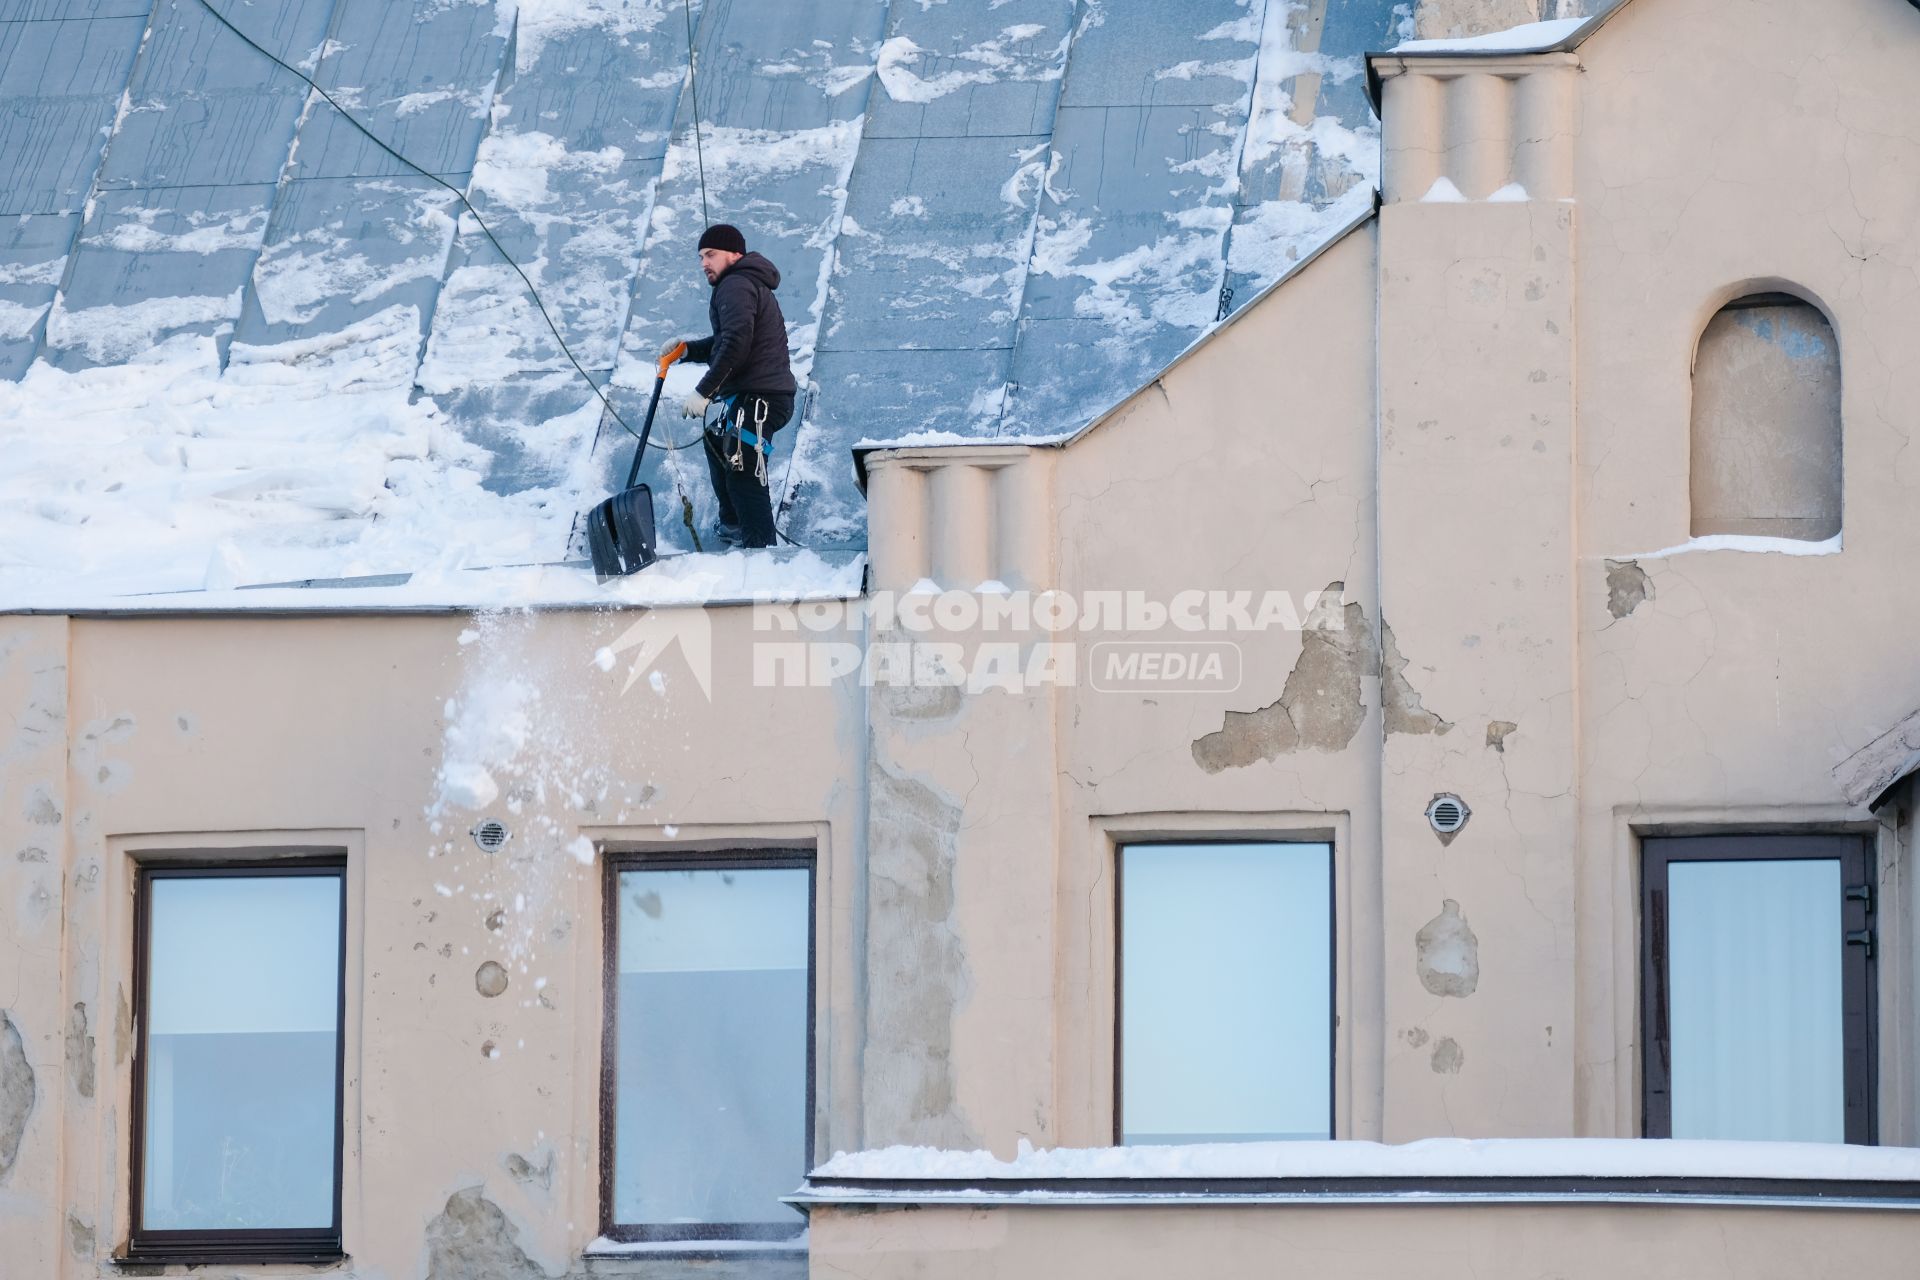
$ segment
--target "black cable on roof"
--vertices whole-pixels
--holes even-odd
[[[505,248],[462,190],[409,158],[376,134],[344,107],[310,76],[261,45],[234,24],[208,0],[200,0],[201,4],[221,25],[262,56],[303,81],[360,133],[401,164],[452,192],[498,253],[515,271],[565,356],[619,425],[638,440],[639,434],[626,421],[576,358],[527,274]],[[664,444],[662,448],[679,449],[690,447],[696,440],[682,445]]]

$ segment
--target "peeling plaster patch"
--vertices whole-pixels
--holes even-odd
[[[1653,597],[1654,591],[1650,578],[1635,560],[1609,560],[1605,561],[1609,613],[1617,620],[1631,615],[1640,604]]]
[[[65,1042],[65,1056],[68,1075],[82,1098],[92,1099],[95,1092],[95,1064],[96,1038],[90,1034],[87,1006],[77,1001],[71,1008],[67,1024]]]
[[[36,1098],[36,1076],[25,1055],[23,1037],[7,1011],[0,1010],[0,1182],[3,1182],[15,1163]]]
[[[175,723],[177,731],[183,736],[193,736],[197,731],[197,720],[190,715],[183,713],[175,716]]]
[[[1370,634],[1364,611],[1359,603],[1340,604],[1344,582],[1329,583],[1305,621],[1301,652],[1276,702],[1250,712],[1226,711],[1221,728],[1194,741],[1191,748],[1195,762],[1209,774],[1245,766],[1304,749],[1337,753],[1349,744],[1367,715],[1361,683],[1371,664]]]
[[[1443,900],[1442,913],[1426,923],[1416,934],[1416,966],[1422,984],[1431,993],[1445,997],[1466,998],[1476,990],[1480,974],[1477,940],[1455,900]]]
[[[518,1182],[546,1190],[551,1188],[554,1163],[553,1152],[547,1151],[543,1163],[536,1165],[519,1153],[510,1153],[502,1160],[507,1172]]]
[[[1402,1032],[1403,1036],[1409,1046],[1417,1049],[1427,1044],[1430,1038],[1429,1033],[1423,1028],[1415,1027]]]
[[[124,1064],[131,1051],[133,1030],[131,1013],[124,987],[116,983],[116,1006],[114,1030],[114,1058],[116,1068]]]
[[[1517,724],[1509,721],[1498,720],[1489,722],[1486,732],[1486,745],[1498,752],[1504,753],[1504,742],[1507,737],[1517,731]]]
[[[1410,661],[1401,655],[1391,626],[1382,621],[1383,653],[1381,674],[1384,723],[1385,732],[1390,735],[1395,733],[1443,735],[1451,730],[1453,724],[1424,708],[1421,697],[1403,674]]]
[[[896,1142],[967,1149],[980,1143],[957,1110],[951,1063],[953,1012],[966,996],[969,980],[964,950],[953,924],[955,847],[963,809],[924,783],[892,773],[882,765],[874,769],[868,847],[870,988],[865,1093],[869,1127]]]
[[[1431,1056],[1430,1065],[1432,1071],[1437,1074],[1449,1075],[1458,1074],[1464,1062],[1464,1052],[1456,1041],[1449,1037],[1443,1037],[1436,1043]]]
[[[94,1228],[72,1212],[68,1213],[66,1223],[69,1249],[76,1258],[83,1260],[93,1259],[96,1245]]]
[[[489,960],[483,963],[476,971],[475,984],[477,990],[483,997],[492,998],[500,996],[507,990],[509,983],[509,976],[505,968],[496,961]]]
[[[962,690],[956,685],[921,686],[917,685],[896,685],[890,682],[878,687],[884,700],[885,712],[894,719],[909,720],[927,720],[947,718],[959,712],[962,701]]]
[[[16,854],[17,861],[24,863],[44,863],[48,861],[48,852],[41,848],[29,846],[19,849]]]
[[[62,820],[62,813],[45,784],[34,785],[28,795],[23,810],[23,816],[27,822],[38,825],[58,825]]]
[[[505,911],[497,908],[485,918],[485,926],[489,931],[498,932],[504,927],[505,919]],[[417,944],[423,947],[424,944]]]
[[[455,1193],[438,1216],[429,1222],[426,1233],[428,1251],[427,1280],[548,1280],[547,1272],[524,1253],[517,1242],[519,1233],[496,1204],[484,1197],[483,1188],[478,1186]]]

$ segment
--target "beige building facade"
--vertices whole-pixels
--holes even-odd
[[[862,455],[872,525],[866,587],[653,607],[378,610],[334,589],[289,612],[157,608],[0,619],[0,1275],[47,1280],[127,1274],[346,1275],[367,1279],[621,1275],[949,1277],[1348,1275],[1785,1277],[1914,1275],[1920,1182],[1894,1152],[1862,1153],[1855,1177],[1811,1174],[1769,1145],[1748,1169],[1589,1167],[1570,1140],[1679,1135],[1665,938],[1678,864],[1834,861],[1837,982],[1844,982],[1844,1138],[1857,1145],[1920,1147],[1920,946],[1909,775],[1920,760],[1920,519],[1920,9],[1900,0],[1634,0],[1537,48],[1431,46],[1369,59],[1386,148],[1380,205],[1103,420],[1073,438],[885,448]],[[789,871],[806,877],[790,969],[804,973],[806,1070],[791,1188],[839,1151],[1109,1148],[1124,1136],[1121,866],[1130,847],[1325,847],[1326,959],[1255,984],[1324,1002],[1325,1139],[1504,1139],[1490,1181],[1460,1166],[1210,1168],[945,1177],[936,1158],[828,1166],[766,1232],[623,1230],[611,1157],[628,1065],[610,1048],[628,990],[617,934],[648,875]],[[338,883],[336,1237],[273,1252],[143,1235],[133,1197],[152,1167],[156,889],[171,869],[280,867]]]

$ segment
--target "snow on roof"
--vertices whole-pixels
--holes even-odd
[[[678,0],[289,0],[274,7],[210,0],[254,39],[304,69],[400,151],[465,192],[539,289],[574,356],[637,427],[658,348],[703,327],[707,289],[692,269],[703,200],[779,263],[795,369],[810,387],[798,428],[782,432],[774,474],[789,534],[816,548],[864,545],[864,509],[847,454],[854,441],[933,431],[974,438],[1049,436],[1092,421],[1342,226],[1378,178],[1378,132],[1366,100],[1361,53],[1394,39],[1396,0],[1360,0],[1297,30],[1290,0],[1004,0],[987,5],[759,0],[696,7],[702,127],[696,152]],[[0,386],[0,603],[416,571],[443,562],[501,564],[562,559],[574,514],[619,483],[632,445],[574,370],[510,268],[449,190],[405,167],[218,25],[201,1],[98,0],[63,23],[0,18],[0,59],[35,72],[14,104],[35,144],[0,163]],[[703,525],[713,517],[697,453],[663,453],[648,464],[667,544],[688,545],[676,516],[684,491]],[[655,437],[683,443],[692,429],[668,410]]]
[[[217,614],[239,612],[420,613],[481,611],[524,607],[565,608],[705,606],[856,598],[862,591],[867,557],[858,551],[780,548],[751,554],[741,550],[699,553],[669,552],[642,573],[600,583],[586,562],[472,567],[444,560],[420,572],[309,579],[257,585],[126,594],[59,591],[0,601],[0,613],[116,614]]]
[[[1546,51],[1564,46],[1582,28],[1600,21],[1593,17],[1576,17],[1535,22],[1471,37],[1426,39],[1405,41],[1393,47],[1389,52],[1395,54],[1493,53],[1517,53]]]
[[[1436,1178],[1727,1178],[1832,1181],[1920,1181],[1920,1149],[1814,1143],[1622,1139],[1480,1139],[1434,1138],[1398,1145],[1361,1141],[1313,1141],[1035,1150],[1022,1141],[1015,1159],[1003,1162],[987,1152],[899,1146],[836,1156],[814,1170],[809,1179],[894,1181],[933,1180],[991,1185],[996,1181],[1225,1179]]]

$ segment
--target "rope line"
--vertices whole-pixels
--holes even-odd
[[[701,197],[703,220],[703,227],[712,225],[708,204],[700,123],[700,112],[697,82],[697,53],[695,45],[695,31],[691,9],[691,0],[683,0],[683,9],[686,21],[689,69],[689,82],[692,110],[692,122]]]

